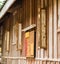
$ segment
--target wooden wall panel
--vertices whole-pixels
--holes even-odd
[[[41,20],[40,16],[41,12],[40,14],[40,8],[41,10],[40,5],[40,0],[37,1],[31,0],[28,1],[29,0],[27,0],[23,2],[25,3],[24,4],[23,11],[24,9],[23,14],[23,16],[22,29],[27,27],[28,26],[32,24],[36,24],[37,25],[36,28],[36,38],[37,36],[36,41],[37,39],[36,44],[36,58],[40,58],[43,60],[39,61],[41,60],[38,61],[34,60],[36,61],[29,59],[31,60],[26,60],[27,62],[25,64],[59,64],[57,63],[58,62],[54,63],[54,60],[53,62],[51,61],[43,61],[44,58],[48,58],[50,59],[54,58],[52,59],[57,58],[57,54],[59,59],[60,57],[60,51],[59,53],[60,47],[60,33],[58,33],[58,44],[57,41],[57,0],[49,0],[48,4],[49,4],[48,8],[47,9],[48,11],[47,12],[48,18],[47,16],[48,20],[47,18],[48,22],[47,20],[48,27],[47,25],[48,29],[47,27],[48,31],[47,29],[48,36],[47,34],[48,37],[46,38],[48,39],[47,43],[48,41],[47,50],[41,49],[40,46],[40,37],[41,39],[40,34],[40,27],[41,29],[40,25],[40,21],[41,23],[40,18]],[[25,32],[22,32],[23,36],[22,34],[22,43],[23,47],[22,45],[23,49],[22,47],[22,52],[21,56],[20,55],[20,50],[19,53],[16,49],[16,45],[12,45],[12,35],[13,29],[12,31],[13,23],[12,24],[13,20],[12,17],[10,21],[11,21],[10,24],[11,22],[10,27],[10,51],[8,55],[9,56],[15,56],[13,57],[18,56],[19,56],[19,57],[24,56],[22,57],[26,56],[25,53],[25,49],[24,48],[26,44],[24,44],[24,36],[25,38],[24,33]],[[3,50],[4,48],[4,51],[3,55],[6,55],[6,51],[5,48],[6,50],[5,44],[6,46],[5,35],[6,34],[4,34],[4,40],[3,38],[4,42],[3,40],[4,44],[3,46],[4,46]],[[58,21],[60,21],[59,14],[60,16],[60,9],[58,9],[58,17]],[[5,33],[5,29],[6,30],[7,30],[7,26],[3,26],[5,27],[4,32]],[[24,62],[24,60],[21,60],[21,64],[25,63]],[[6,20],[6,23],[3,23],[7,25],[8,24],[7,21],[9,20]],[[32,9],[31,14],[31,18],[30,15],[30,10]],[[58,4],[58,8],[59,8],[60,4],[59,2]],[[12,64],[16,62],[17,61],[14,61],[12,60],[13,63]],[[28,7],[33,6],[30,8]],[[44,0],[41,0],[42,1]],[[38,8],[35,8],[36,7]],[[16,20],[17,22],[17,19]],[[17,54],[14,54],[15,53]]]

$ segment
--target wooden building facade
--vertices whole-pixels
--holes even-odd
[[[2,63],[7,64],[50,64],[48,63],[52,64],[56,64],[54,63],[59,64],[60,62],[60,0],[23,0],[21,5],[17,5],[14,7],[11,8],[13,9],[8,10],[8,14],[4,20],[1,26],[2,28],[1,30],[3,34],[2,35],[2,46],[3,44],[2,49],[3,47],[2,52]]]

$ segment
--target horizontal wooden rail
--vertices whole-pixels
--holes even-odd
[[[60,62],[60,58],[56,59],[58,58],[35,58],[36,61],[53,61]],[[20,60],[18,59],[22,60],[26,60],[26,57],[1,57],[7,59]]]
[[[1,57],[7,59],[12,59],[16,60],[21,59],[26,60],[26,57]]]
[[[60,57],[59,59],[53,58],[54,59],[50,58],[34,58],[38,61],[49,61],[60,62]]]
[[[31,25],[26,28],[22,29],[23,33],[24,32],[33,28],[36,27],[36,24],[33,24]]]

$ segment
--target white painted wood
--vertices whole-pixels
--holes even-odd
[[[1,19],[10,7],[16,0],[8,0],[2,9],[0,13],[0,19]]]
[[[54,0],[54,58],[57,58],[57,5],[56,0]]]
[[[53,52],[52,47],[52,2],[51,4],[52,0],[49,0],[49,58],[52,58],[52,50]]]

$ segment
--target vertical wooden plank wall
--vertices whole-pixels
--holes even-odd
[[[24,14],[23,19],[24,17],[22,24],[23,27],[21,28],[24,28],[30,25],[31,24],[36,24],[37,25],[36,28],[36,38],[37,36],[36,41],[36,58],[41,58],[42,60],[36,61],[35,59],[31,60],[26,60],[26,63],[24,64],[55,64],[56,63],[57,64],[57,62],[46,61],[42,61],[45,57],[46,58],[52,59],[56,58],[56,59],[60,57],[60,51],[59,53],[60,47],[60,43],[59,45],[60,41],[60,31],[58,30],[57,29],[57,22],[60,21],[60,19],[58,21],[57,15],[58,17],[59,15],[59,19],[60,17],[60,10],[59,8],[57,12],[57,8],[59,6],[60,6],[60,0],[59,1],[58,5],[59,4],[57,7],[57,4],[57,0],[50,0],[48,1],[47,16],[48,21],[47,22],[48,25],[47,28],[48,26],[47,31],[48,35],[46,36],[48,37],[47,40],[48,38],[47,44],[47,48],[49,49],[44,50],[46,49],[41,49],[40,46],[40,30],[41,26],[40,28],[40,23],[41,19],[40,21],[40,16],[41,12],[40,14],[41,7],[40,9],[42,3],[43,3],[44,0],[38,0],[34,2],[34,0],[33,1],[31,0],[27,1],[29,0],[25,0],[22,9],[23,7],[24,12],[23,10],[23,16]],[[16,45],[12,45],[12,29],[11,28],[13,27],[11,24],[10,30],[11,31],[10,35],[11,33],[10,39],[11,37],[10,45],[10,49],[9,56],[14,56],[15,57],[16,56],[21,56],[20,57],[23,56],[25,56],[24,47],[24,42],[23,45],[22,55],[20,55],[22,56],[19,55],[20,53],[21,52],[16,50]],[[6,43],[5,45],[6,42],[4,42],[5,41],[5,37],[4,36],[4,41],[3,41],[4,43],[3,47],[4,46],[3,50],[4,49],[4,53],[5,52],[6,52],[4,48],[6,48],[5,47]],[[20,64],[23,64],[24,60],[22,60],[18,62],[22,63]],[[12,60],[13,63],[10,64],[12,64],[18,61],[13,60],[15,61]],[[57,40],[57,36],[58,34],[58,38]],[[36,10],[31,9],[33,8]],[[37,6],[37,8],[34,7]],[[56,33],[59,32],[59,34]],[[33,16],[36,15],[35,17]],[[37,5],[36,3],[37,1]],[[37,18],[37,22],[36,20]],[[57,41],[58,39],[58,43]],[[34,3],[31,3],[32,2]],[[57,14],[58,12],[58,15]],[[5,32],[5,29],[4,30]],[[15,53],[17,54],[14,54]]]

